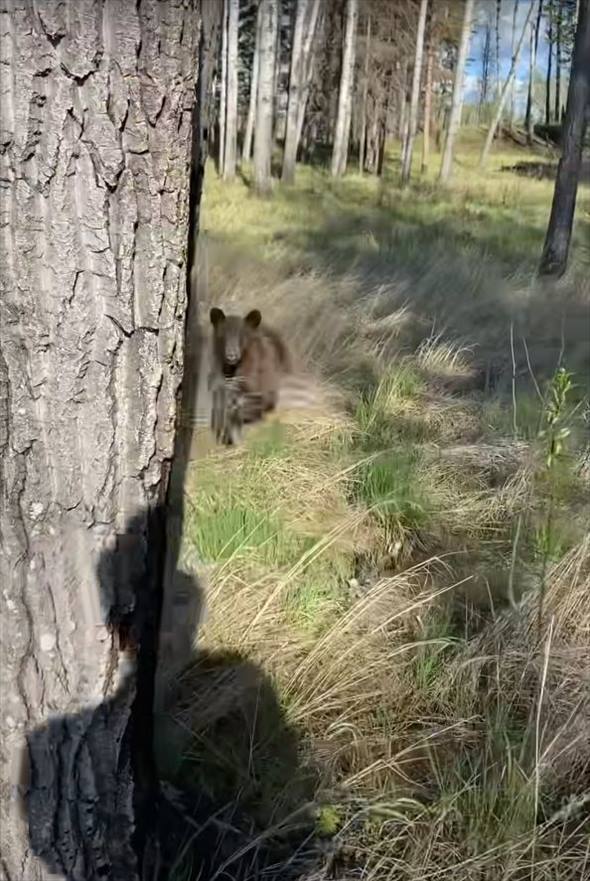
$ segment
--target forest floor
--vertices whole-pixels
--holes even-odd
[[[590,191],[581,188],[570,271],[557,283],[535,279],[554,184],[501,169],[537,155],[506,145],[496,147],[485,174],[476,169],[480,133],[463,133],[451,187],[437,187],[438,155],[432,156],[432,171],[400,192],[397,157],[392,154],[382,181],[354,173],[334,182],[323,168],[298,167],[295,187],[278,187],[269,201],[252,196],[247,178],[225,185],[208,169],[202,221],[200,292],[204,327],[210,302],[245,311],[254,306],[287,337],[304,369],[301,400],[249,432],[241,448],[215,448],[205,429],[188,476],[183,560],[195,559],[206,590],[206,611],[199,629],[197,662],[180,677],[172,716],[183,737],[168,774],[201,787],[220,805],[234,804],[251,825],[251,848],[268,847],[282,865],[267,877],[298,877],[311,851],[314,856],[305,878],[422,879],[573,881],[590,876],[590,661],[589,420]]]

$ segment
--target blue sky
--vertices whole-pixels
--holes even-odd
[[[465,91],[465,101],[472,104],[478,101],[482,66],[481,66],[485,29],[485,20],[489,20],[492,26],[492,46],[491,87],[495,81],[495,28],[496,0],[477,0],[475,12],[475,27],[471,38],[469,56],[466,72]],[[506,77],[511,64],[511,47],[514,0],[502,0],[502,13],[500,27],[500,63],[502,80]],[[519,59],[516,77],[516,110],[521,110],[525,101],[528,85],[530,54],[530,33],[527,29]],[[546,24],[542,21],[540,31],[537,65],[539,71],[544,71],[546,65],[548,48],[546,38]],[[518,0],[516,27],[517,40],[521,32],[532,0]],[[536,4],[531,19],[536,21]]]

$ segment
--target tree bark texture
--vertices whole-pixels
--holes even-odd
[[[185,0],[22,2],[2,0],[0,11],[2,113],[0,139],[2,293],[0,299],[0,562],[2,639],[0,664],[2,793],[0,823],[2,831],[1,876],[9,881],[40,881],[53,875],[73,881],[134,881],[151,864],[149,836],[154,779],[151,757],[151,709],[165,545],[162,508],[173,449],[177,394],[182,375],[189,176],[199,5]]]
[[[347,0],[345,32],[336,124],[331,166],[332,176],[340,176],[345,173],[348,155],[348,146],[352,108],[352,99],[358,14],[358,0]]]
[[[242,152],[242,161],[250,161],[252,154],[252,147],[256,113],[260,59],[260,40],[262,9],[263,9],[262,3],[259,3],[257,11],[256,31],[255,46],[253,55],[250,88],[248,112],[245,130],[243,147]]]
[[[300,99],[298,103],[296,142],[298,151],[301,140],[306,111],[312,82],[314,67],[314,46],[321,21],[319,12],[323,11],[322,0],[312,0],[309,22],[304,32],[303,51],[303,81]]]
[[[546,73],[545,106],[545,124],[548,125],[551,123],[551,91],[552,69],[553,41],[553,0],[549,0],[548,15],[549,19],[548,42],[548,55]]]
[[[512,79],[510,89],[509,125],[509,126],[512,131],[514,124],[515,102],[515,85],[516,79],[515,75]],[[511,38],[511,56],[514,56],[516,35],[516,25],[518,10],[518,0],[514,0],[513,7]]]
[[[524,38],[527,31],[533,10],[532,3],[528,9],[527,15],[520,35],[517,42],[512,56],[510,68],[503,86],[495,113],[489,127],[481,153],[479,163],[480,167],[484,166],[487,160],[491,146],[500,122],[511,84],[515,76],[519,57]]]
[[[562,117],[561,110],[561,67],[562,63],[561,52],[562,11],[561,3],[559,3],[557,12],[556,25],[556,46],[555,69],[555,96],[554,115],[556,123],[560,122]]]
[[[560,277],[566,270],[575,209],[584,135],[588,120],[590,102],[590,0],[580,0],[578,18],[568,93],[566,112],[562,136],[562,155],[558,167],[550,219],[541,260],[540,273]]]
[[[413,149],[417,128],[423,53],[428,0],[421,0],[419,10],[416,40],[410,107],[408,135],[406,146],[404,153],[401,175],[401,186],[407,185],[410,181],[413,153]]]
[[[463,90],[465,66],[468,52],[473,16],[474,0],[465,0],[464,14],[456,67],[448,127],[441,164],[440,177],[441,184],[449,181],[452,171],[454,144],[461,120]]]
[[[271,171],[273,120],[273,109],[276,49],[278,25],[278,7],[277,0],[261,0],[261,17],[259,74],[255,130],[254,135],[254,178],[256,191],[263,195],[271,191]]]
[[[239,0],[228,0],[227,35],[227,69],[225,140],[223,175],[224,179],[234,179],[236,174],[237,150],[238,104],[238,40],[239,18]]]

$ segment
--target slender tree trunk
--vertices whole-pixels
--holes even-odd
[[[479,165],[481,168],[485,165],[500,121],[512,80],[515,75],[518,60],[526,31],[528,28],[533,8],[530,4],[525,21],[511,60],[511,66],[503,86],[496,112],[488,130],[485,142],[480,156]]]
[[[296,160],[301,131],[299,123],[304,114],[309,86],[308,82],[309,78],[310,54],[316,27],[320,0],[298,0],[293,35],[286,129],[282,174],[283,182],[290,183],[294,182]]]
[[[223,178],[230,180],[234,178],[236,173],[237,153],[238,80],[238,39],[239,17],[239,0],[227,0],[228,4],[227,29],[227,83],[226,106],[225,147]]]
[[[432,120],[432,84],[434,60],[434,9],[431,10],[430,33],[427,54],[426,72],[425,79],[424,114],[424,124],[422,150],[421,173],[425,175],[428,169],[430,154],[430,139]]]
[[[498,100],[501,92],[501,73],[500,58],[501,54],[500,37],[500,27],[502,4],[502,0],[496,0],[496,13],[495,26],[496,48],[496,100]]]
[[[294,182],[297,151],[297,126],[304,72],[303,43],[304,31],[309,5],[309,0],[297,0],[295,20],[292,45],[287,115],[287,119],[282,172],[282,181],[289,184]]]
[[[556,24],[556,47],[555,70],[555,103],[554,116],[556,123],[560,122],[562,117],[561,108],[561,66],[562,62],[561,55],[561,41],[562,19],[562,10],[561,3],[559,3]]]
[[[447,183],[450,179],[452,171],[454,144],[461,120],[463,88],[465,67],[469,46],[473,16],[474,0],[465,0],[463,21],[453,88],[451,107],[447,132],[442,159],[439,179],[441,183]]]
[[[565,272],[571,239],[584,137],[590,104],[590,0],[580,0],[574,50],[568,92],[566,112],[562,136],[562,155],[559,163],[550,218],[540,266],[541,274],[559,277]]]
[[[252,63],[251,81],[248,112],[243,145],[242,156],[242,161],[249,161],[252,154],[252,147],[256,113],[260,60],[260,49],[262,8],[262,3],[259,2],[257,12],[255,46]]]
[[[401,185],[405,186],[410,182],[414,143],[417,129],[420,89],[426,20],[428,5],[428,0],[421,0],[419,10],[415,51],[410,108],[408,136],[401,173]]]
[[[260,60],[255,131],[254,136],[254,181],[256,191],[262,195],[268,194],[272,189],[271,172],[271,165],[273,137],[273,108],[275,73],[275,63],[278,21],[278,0],[261,0]]]
[[[552,25],[553,17],[553,0],[549,1],[549,22],[548,45],[548,56],[546,72],[545,110],[545,124],[548,126],[551,122],[551,91],[552,69],[553,39],[553,29]]]
[[[221,0],[223,8],[222,15],[221,48],[221,66],[220,89],[219,120],[218,174],[223,175],[225,166],[226,130],[227,104],[227,56],[228,34],[228,4],[229,0]]]
[[[155,876],[155,863],[168,842],[155,840],[162,796],[154,771],[152,748],[152,700],[165,549],[165,502],[169,464],[173,455],[177,394],[182,375],[189,206],[189,177],[200,5],[162,1],[155,16],[153,4],[67,0],[57,4],[33,4],[2,0],[2,150],[0,162],[3,185],[1,256],[3,291],[0,303],[0,614],[3,632],[0,646],[2,829],[1,876],[14,881],[66,878],[70,881],[135,881]]]
[[[530,146],[533,141],[534,130],[533,115],[533,100],[534,80],[535,76],[540,26],[542,14],[543,0],[538,0],[536,21],[534,30],[531,34],[531,43],[527,100],[525,119],[525,125],[527,133],[527,140]]]
[[[515,103],[515,89],[516,77],[514,76],[511,81],[510,92],[509,128],[513,131],[514,125]],[[512,21],[511,44],[511,56],[514,56],[516,33],[516,27],[518,8],[518,0],[514,0]]]
[[[274,70],[273,87],[273,140],[278,141],[281,134],[279,130],[280,120],[279,112],[280,100],[280,84],[281,62],[281,0],[277,0],[277,24],[275,40]]]
[[[305,116],[311,85],[313,73],[314,57],[314,43],[319,25],[318,25],[321,8],[322,0],[312,0],[311,12],[308,24],[304,30],[303,57],[304,61],[303,65],[304,67],[302,93],[299,102],[298,107],[296,141],[296,153],[299,148],[301,140]]]
[[[363,89],[363,93],[361,111],[361,122],[359,142],[359,173],[364,172],[366,145],[367,119],[367,112],[368,90],[370,62],[371,32],[371,16],[368,12],[365,48]]]
[[[358,16],[358,0],[347,0],[346,15],[346,21],[337,115],[331,167],[332,176],[342,176],[346,170],[351,113],[352,97],[352,90],[354,74],[356,32]]]

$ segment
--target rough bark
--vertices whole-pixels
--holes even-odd
[[[464,14],[452,95],[451,107],[445,144],[441,163],[440,178],[441,184],[449,181],[452,171],[454,144],[461,120],[463,90],[465,66],[468,52],[473,15],[474,0],[465,0]]]
[[[358,19],[358,0],[347,0],[345,32],[336,124],[331,166],[332,176],[342,176],[346,169],[348,153],[348,146],[352,108],[352,92],[354,73],[357,23]]]
[[[511,65],[502,89],[495,114],[490,124],[480,157],[479,163],[480,167],[484,166],[487,160],[491,146],[501,119],[504,108],[511,84],[515,76],[519,57],[525,34],[528,28],[533,10],[532,3],[528,9],[527,15],[524,24],[513,53],[511,61]]]
[[[256,31],[255,45],[252,63],[251,80],[248,111],[243,145],[242,156],[242,161],[250,161],[252,154],[252,147],[254,130],[256,115],[256,110],[260,61],[260,41],[262,4],[260,1],[257,12]]]
[[[539,271],[545,275],[561,276],[566,269],[576,203],[579,174],[585,130],[588,122],[588,110],[590,103],[590,0],[580,0],[578,18],[562,140],[562,154],[558,168],[551,213]]]
[[[199,10],[187,2],[65,0],[58,4],[3,0],[0,10],[1,57],[2,295],[0,299],[1,615],[3,630],[1,656],[2,874],[9,881],[48,879],[50,873],[76,881],[134,881],[152,864],[155,780],[151,756],[151,706],[165,542],[162,505],[173,448],[177,392],[182,373],[191,124]]]
[[[420,4],[417,31],[411,94],[408,133],[406,147],[404,154],[401,175],[401,182],[402,186],[408,185],[410,179],[414,144],[417,128],[423,53],[428,0],[421,0]]]
[[[311,51],[318,16],[320,0],[298,0],[293,35],[286,128],[282,173],[282,182],[289,183],[294,182],[296,160],[307,97],[309,90]]]
[[[496,52],[496,99],[498,99],[501,91],[500,51],[500,24],[502,8],[502,0],[496,0],[495,32]]]
[[[278,7],[277,0],[261,0],[261,21],[259,74],[255,130],[254,137],[254,176],[255,188],[258,193],[264,195],[269,193],[272,185],[271,176],[272,143],[273,127],[273,108],[276,48],[278,24]]]
[[[228,4],[227,29],[227,68],[225,142],[223,173],[224,179],[230,180],[235,178],[237,157],[238,96],[238,39],[239,17],[239,0],[227,0]]]

